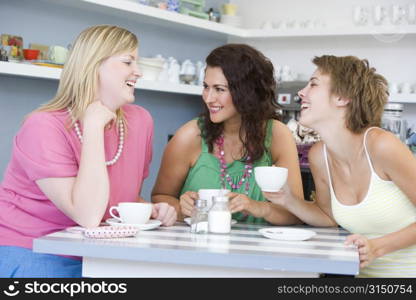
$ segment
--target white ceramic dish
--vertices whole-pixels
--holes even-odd
[[[147,222],[148,223],[142,224],[128,224],[122,223],[118,220],[113,218],[110,218],[106,220],[106,224],[107,223],[114,226],[131,226],[137,228],[141,230],[150,230],[158,227],[163,223],[159,220],[152,219]]]
[[[189,217],[185,218],[184,217],[184,222],[188,224],[190,227],[191,223],[191,218]],[[231,225],[233,225],[237,224],[237,221],[233,219],[231,221]]]
[[[269,228],[265,228],[259,229],[259,232],[264,236],[268,238],[277,240],[296,241],[300,241],[307,240],[315,236],[316,234],[317,233],[311,230],[299,229],[292,228],[274,227],[267,227]]]
[[[139,68],[142,72],[143,76],[142,79],[145,80],[149,80],[156,81],[159,75],[162,70],[162,67],[160,67],[139,62],[138,64]]]

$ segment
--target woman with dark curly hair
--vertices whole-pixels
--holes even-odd
[[[297,152],[294,140],[288,128],[278,120],[277,107],[275,100],[276,85],[272,63],[261,53],[248,45],[240,44],[227,44],[213,50],[206,59],[207,67],[205,71],[203,98],[205,103],[204,110],[200,117],[187,123],[181,127],[167,145],[162,161],[157,180],[152,193],[152,202],[166,202],[174,206],[181,217],[190,216],[199,189],[218,188],[230,189],[230,207],[234,219],[243,222],[256,223],[291,224],[298,223],[299,219],[280,206],[266,201],[252,174],[252,168],[259,166],[280,166],[288,169],[288,183],[293,193],[301,197],[303,192]]]

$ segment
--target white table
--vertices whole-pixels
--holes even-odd
[[[183,223],[178,223],[171,227],[160,227],[154,230],[142,231],[135,237],[112,239],[95,239],[87,238],[81,233],[73,233],[66,231],[57,232],[34,240],[34,252],[83,257],[83,277],[90,277],[317,277],[322,273],[353,275],[359,274],[359,259],[357,250],[353,247],[343,245],[345,238],[348,233],[340,228],[321,228],[301,226],[303,228],[314,230],[318,234],[308,241],[281,241],[265,238],[257,231],[264,226],[240,224],[233,225],[231,233],[226,235],[214,234],[199,235],[190,233],[190,227]]]

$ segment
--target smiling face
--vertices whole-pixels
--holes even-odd
[[[133,51],[129,52],[125,52],[111,56],[104,61],[99,68],[98,99],[108,108],[113,111],[115,111],[123,105],[127,103],[133,103],[135,98],[134,94],[136,82],[142,75],[137,65],[138,55],[137,48]]]
[[[312,75],[307,85],[297,93],[302,100],[301,103],[301,112],[299,121],[302,125],[316,130],[318,128],[325,124],[327,120],[331,119],[334,115],[334,108],[336,108],[336,102],[337,96],[332,94],[331,91],[330,79],[329,75],[323,74],[317,69]]]
[[[214,123],[220,123],[235,118],[239,118],[239,113],[237,112],[232,100],[232,96],[228,86],[228,82],[223,73],[222,69],[219,67],[209,67],[209,65],[206,69],[204,83],[204,87],[202,96],[204,101],[207,106],[210,116],[211,121]]]

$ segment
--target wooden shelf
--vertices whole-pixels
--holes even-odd
[[[0,74],[4,75],[45,79],[59,80],[62,69],[49,67],[35,65],[24,63],[0,62]],[[175,84],[168,82],[141,80],[139,79],[136,85],[136,89],[148,90],[161,92],[174,93],[193,95],[202,95],[202,86],[191,85],[181,84]]]
[[[140,20],[144,22],[166,27],[177,30],[184,31],[189,30],[201,34],[227,38],[232,37],[252,39],[263,38],[307,37],[328,36],[372,36],[383,35],[390,39],[390,35],[411,35],[416,34],[416,25],[384,26],[356,26],[352,25],[347,28],[336,28],[328,26],[323,28],[287,29],[275,29],[271,30],[238,28],[223,24],[197,18],[144,5],[132,0],[43,0],[53,5],[60,5],[98,12],[126,17],[136,21]]]

